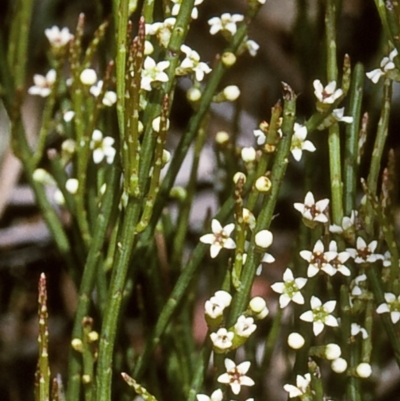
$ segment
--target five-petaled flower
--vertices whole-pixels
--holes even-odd
[[[255,331],[257,327],[254,323],[254,319],[251,317],[247,317],[243,315],[240,315],[238,319],[234,326],[235,333],[239,336],[242,337],[247,338]]]
[[[384,76],[392,70],[396,69],[395,68],[394,58],[398,55],[398,53],[397,49],[393,49],[390,53],[388,57],[384,57],[381,61],[380,66],[380,68],[372,70],[372,71],[366,73],[367,77],[375,84],[379,81],[382,76]]]
[[[325,88],[319,80],[314,80],[313,84],[314,88],[314,93],[318,101],[319,105],[328,105],[332,104],[343,95],[342,89],[336,89],[336,85],[337,85],[336,81],[331,81]]]
[[[146,35],[152,35],[156,36],[161,46],[167,48],[174,26],[176,22],[176,17],[170,17],[161,22],[155,22],[151,24],[145,24]]]
[[[314,152],[316,149],[312,142],[306,140],[307,134],[307,127],[301,124],[295,123],[294,126],[294,131],[291,142],[291,147],[290,149],[293,156],[296,161],[301,161],[303,149],[310,152]]]
[[[345,249],[350,254],[353,259],[354,257],[354,262],[358,264],[369,263],[373,263],[379,260],[383,260],[383,255],[377,254],[374,253],[378,243],[376,240],[372,241],[367,245],[364,239],[359,236],[356,241],[356,249],[352,248]]]
[[[210,250],[210,254],[211,258],[215,258],[219,253],[222,248],[230,249],[234,249],[236,246],[235,242],[230,238],[230,234],[231,234],[234,228],[234,223],[229,224],[224,227],[222,227],[219,221],[213,218],[212,223],[212,233],[203,235],[199,240],[203,243],[211,245]]]
[[[190,47],[186,45],[182,45],[181,50],[186,56],[177,69],[176,72],[179,75],[183,75],[194,72],[197,81],[202,81],[205,74],[211,73],[211,68],[205,63],[200,61],[200,57],[198,53],[190,48]]]
[[[90,143],[90,147],[93,151],[93,160],[95,164],[99,164],[105,159],[108,164],[111,164],[113,161],[117,150],[113,146],[115,141],[114,138],[108,136],[104,137],[101,131],[97,129],[93,131],[92,138]]]
[[[61,30],[56,26],[54,26],[51,28],[45,29],[45,34],[50,43],[51,46],[57,49],[61,48],[67,45],[69,42],[73,37],[73,36],[69,31],[69,29],[65,27]]]
[[[345,276],[349,276],[352,274],[351,273],[350,269],[346,266],[343,264],[349,259],[351,255],[346,251],[338,252],[337,249],[337,244],[336,242],[332,240],[329,244],[329,253],[336,255],[331,259],[330,260],[329,264],[335,269],[335,273],[337,271],[341,273],[341,274]]]
[[[304,204],[300,203],[295,203],[294,208],[299,211],[302,215],[304,219],[310,222],[314,222],[327,223],[328,219],[326,214],[326,210],[329,204],[329,199],[323,199],[319,201],[315,202],[313,192],[308,192],[305,197]]]
[[[197,397],[197,401],[222,401],[223,399],[223,395],[222,390],[218,389],[211,394],[211,397],[208,396],[204,394],[199,394],[195,397]]]
[[[205,302],[205,314],[212,319],[216,319],[221,317],[225,308],[229,306],[233,297],[226,291],[220,290],[215,293],[214,296]]]
[[[141,78],[141,89],[148,91],[152,90],[151,84],[154,82],[167,82],[169,79],[168,75],[163,71],[170,66],[170,61],[161,61],[156,63],[154,59],[149,56],[147,56],[144,61],[144,63]]]
[[[240,14],[223,13],[220,17],[214,17],[207,21],[210,26],[210,34],[213,35],[220,31],[227,32],[233,35],[237,32],[237,23],[243,21],[244,16]]]
[[[235,364],[235,362],[227,358],[225,360],[225,365],[227,372],[219,376],[217,380],[219,383],[228,384],[230,385],[233,393],[237,395],[240,391],[242,386],[253,386],[255,383],[250,377],[246,376],[251,364],[248,360],[238,365]]]
[[[304,287],[307,282],[307,278],[302,278],[300,277],[295,279],[291,270],[292,269],[287,268],[283,275],[283,282],[278,282],[271,285],[271,288],[277,293],[281,294],[279,300],[280,308],[284,308],[292,301],[298,304],[304,304],[304,298],[300,290]]]
[[[171,11],[171,15],[176,16],[179,14],[180,8],[184,0],[171,0],[174,5],[173,6]],[[195,0],[193,10],[192,8],[191,17],[193,19],[197,19],[198,17],[198,9],[195,7],[203,3],[203,0]]]
[[[36,73],[33,78],[34,82],[34,86],[32,86],[28,89],[28,93],[32,95],[38,95],[42,97],[46,97],[50,95],[52,87],[56,80],[56,72],[54,69],[50,69],[45,76],[40,75]]]
[[[210,333],[210,337],[214,347],[218,350],[221,351],[225,351],[231,348],[232,346],[232,341],[234,337],[234,333],[231,331],[227,331],[226,328],[221,328],[216,332]]]
[[[322,241],[318,240],[315,244],[312,252],[306,250],[300,251],[300,256],[309,263],[307,274],[308,277],[314,277],[320,270],[324,271],[327,275],[333,276],[336,272],[336,271],[329,262],[336,257],[336,253],[327,251],[328,252],[324,252],[324,246]]]
[[[379,305],[376,311],[380,314],[385,313],[390,313],[391,320],[393,324],[396,324],[400,319],[400,295],[398,296],[392,293],[385,293],[384,296],[386,303],[381,303],[383,304]]]
[[[300,315],[300,319],[304,321],[313,323],[313,331],[315,336],[319,335],[323,330],[325,324],[332,327],[337,327],[338,323],[337,319],[331,315],[336,306],[336,301],[334,300],[329,301],[323,304],[319,298],[312,296],[310,302],[311,310],[307,311]]]
[[[307,372],[304,376],[298,375],[296,377],[296,386],[289,384],[285,384],[283,388],[284,388],[285,391],[289,393],[289,398],[301,397],[307,394],[312,390],[310,390],[311,378],[311,374]]]

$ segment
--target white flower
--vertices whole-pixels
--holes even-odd
[[[279,299],[280,308],[284,308],[292,301],[298,304],[304,304],[304,298],[300,291],[305,285],[308,279],[304,278],[296,278],[295,280],[291,269],[287,268],[283,275],[283,282],[278,282],[271,285],[272,290],[282,295]]]
[[[220,350],[227,350],[231,348],[232,346],[232,341],[234,337],[234,333],[226,330],[226,328],[221,328],[215,333],[211,333],[210,336],[212,342],[214,347]]]
[[[69,111],[64,112],[63,116],[63,120],[66,122],[71,122],[75,115],[75,112],[71,110],[67,110]]]
[[[232,297],[228,292],[222,290],[215,292],[214,296],[205,302],[205,314],[207,315],[212,319],[216,319],[222,316],[224,309],[230,305]]]
[[[361,333],[363,339],[369,338],[368,337],[368,333],[365,328],[362,327],[356,323],[352,323],[351,326],[351,335],[355,337],[356,336],[360,333]]]
[[[352,248],[346,249],[346,250],[351,256],[357,264],[368,263],[373,263],[379,260],[383,260],[383,255],[377,254],[373,254],[376,248],[378,243],[376,240],[372,241],[367,245],[363,238],[358,237],[356,243],[356,249]]]
[[[344,107],[341,108],[333,109],[332,114],[336,121],[340,122],[349,123],[347,124],[353,123],[353,117],[351,116],[344,116]]]
[[[264,144],[266,140],[266,136],[262,130],[258,129],[257,130],[253,130],[253,133],[256,138],[257,142],[258,145],[262,145]]]
[[[99,164],[105,159],[108,164],[112,164],[117,150],[113,147],[115,141],[114,138],[107,136],[103,138],[102,132],[97,129],[93,131],[92,138],[90,143],[90,147],[93,151],[93,160],[95,164]]]
[[[42,97],[46,97],[50,95],[52,87],[56,80],[56,72],[54,69],[50,69],[45,76],[40,75],[36,73],[33,78],[34,86],[32,86],[28,89],[28,93],[32,95],[38,95]]]
[[[249,361],[243,362],[236,366],[235,362],[227,358],[225,360],[225,365],[227,372],[219,376],[217,380],[220,383],[229,384],[231,387],[233,393],[237,395],[240,391],[242,386],[252,386],[256,383],[249,377],[245,375],[249,369],[251,364]]]
[[[243,222],[247,225],[249,226],[250,230],[252,230],[255,228],[256,224],[256,219],[254,215],[249,209],[245,208],[243,208]],[[244,176],[244,183],[246,179],[246,176]]]
[[[306,140],[307,134],[307,127],[301,124],[295,123],[294,126],[294,132],[292,137],[291,146],[291,152],[293,156],[296,161],[300,161],[302,157],[302,150],[306,150],[313,153],[316,149],[312,142]]]
[[[181,45],[181,52],[185,53],[186,57],[181,63],[177,70],[177,75],[184,75],[193,72],[195,75],[197,81],[201,82],[203,79],[205,74],[211,73],[211,68],[205,63],[200,61],[200,57],[198,53],[186,45]]]
[[[325,87],[323,87],[322,83],[318,80],[314,80],[313,84],[314,88],[314,93],[318,100],[320,102],[324,104],[330,104],[334,103],[337,99],[341,97],[343,93],[342,89],[336,89],[336,81],[332,81]]]
[[[79,182],[78,180],[74,178],[71,178],[67,180],[65,184],[65,187],[68,192],[72,194],[76,194],[79,186]]]
[[[341,226],[336,225],[332,225],[328,228],[331,233],[342,233],[354,228],[355,227],[358,214],[358,210],[353,210],[351,213],[350,217],[344,216],[346,217],[343,217]]]
[[[197,401],[222,401],[223,399],[223,395],[222,390],[218,389],[211,394],[211,397],[208,396],[203,394],[199,394],[195,397],[197,397]]]
[[[172,8],[171,13],[173,16],[177,16],[180,10],[180,7],[182,3],[184,0],[171,0],[174,4]],[[192,10],[191,14],[191,18],[193,19],[197,19],[198,17],[198,10],[196,7],[197,6],[201,4],[202,4],[203,0],[195,0],[194,5],[195,6]]]
[[[345,276],[350,276],[351,272],[349,268],[344,265],[351,255],[346,251],[341,252],[337,252],[337,244],[336,242],[332,240],[329,244],[329,254],[334,255],[336,255],[334,257],[330,259],[329,263],[335,270],[339,272]]]
[[[87,68],[82,71],[80,75],[80,79],[81,83],[88,86],[93,85],[97,80],[97,74],[95,70],[93,69]]]
[[[251,56],[254,57],[256,56],[260,46],[259,45],[258,43],[253,40],[248,40],[245,42],[245,46]]]
[[[336,257],[337,253],[335,252],[324,252],[324,246],[322,241],[318,240],[315,244],[312,252],[305,250],[300,251],[300,256],[309,263],[307,274],[308,277],[314,277],[320,270],[324,271],[327,275],[333,276],[336,272],[336,271],[329,262]]]
[[[301,320],[313,323],[313,331],[315,336],[319,335],[322,331],[325,325],[333,327],[337,327],[338,323],[337,319],[331,315],[336,306],[336,301],[334,300],[329,301],[322,305],[322,303],[318,297],[312,296],[310,302],[311,306],[311,310],[304,312],[300,317]]]
[[[161,61],[156,63],[154,59],[149,56],[148,55],[145,59],[142,72],[141,79],[141,89],[148,91],[152,90],[151,82],[167,82],[169,79],[168,75],[163,71],[170,66],[170,61]]]
[[[303,218],[310,221],[315,222],[327,223],[328,219],[325,212],[329,204],[329,199],[323,199],[317,202],[315,202],[312,192],[308,192],[305,197],[304,204],[300,203],[295,203],[293,207],[302,214]]]
[[[161,22],[156,22],[152,24],[145,24],[146,35],[155,35],[159,41],[160,45],[167,49],[169,42],[174,26],[176,22],[176,17],[170,17]]]
[[[366,73],[367,77],[375,84],[379,81],[382,76],[394,69],[395,69],[394,59],[398,54],[397,49],[395,49],[390,52],[389,57],[385,57],[381,60],[380,67],[380,68],[372,70],[372,71]]]
[[[254,319],[251,317],[247,317],[243,315],[240,315],[238,319],[234,326],[235,331],[238,336],[247,338],[255,331],[257,327],[254,323]]]
[[[285,391],[289,393],[289,398],[301,397],[302,396],[310,392],[310,389],[311,377],[310,373],[306,373],[304,376],[298,375],[296,377],[296,386],[289,384],[285,384],[283,388],[284,388]]]
[[[117,96],[115,92],[113,91],[106,91],[102,100],[102,103],[106,106],[110,107],[115,104],[117,100]],[[89,91],[94,97],[98,97],[100,95],[103,85],[103,81],[99,80],[96,85],[92,85]]]
[[[376,311],[380,314],[383,313],[390,313],[391,320],[393,324],[396,324],[400,319],[400,296],[396,296],[395,294],[391,293],[385,293],[384,296],[386,303],[381,303],[383,304],[379,305]]]
[[[52,47],[56,48],[60,48],[63,47],[69,43],[69,42],[73,37],[73,36],[69,31],[69,29],[65,27],[61,30],[56,26],[54,26],[51,28],[45,29],[45,34],[49,41]]]
[[[218,17],[214,17],[207,21],[210,26],[210,34],[213,35],[220,31],[226,31],[233,35],[237,32],[237,23],[243,21],[244,16],[239,14],[233,14],[225,13]]]
[[[229,224],[224,227],[222,227],[218,220],[214,219],[212,221],[212,233],[203,235],[199,240],[203,243],[211,245],[210,250],[210,254],[211,258],[215,258],[218,254],[222,248],[231,249],[237,248],[235,242],[229,237],[232,232],[234,228],[234,223]]]

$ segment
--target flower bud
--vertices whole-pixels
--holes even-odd
[[[372,368],[370,364],[368,363],[363,363],[365,362],[361,363],[356,367],[356,373],[358,377],[363,378],[368,378],[372,373]]]
[[[228,143],[230,138],[228,133],[225,131],[219,131],[216,135],[215,140],[219,145],[223,145],[227,143]]]
[[[270,189],[272,185],[270,180],[269,178],[265,176],[262,176],[258,178],[255,183],[255,188],[260,192],[268,192]]]
[[[249,308],[253,315],[256,319],[260,320],[264,318],[268,315],[269,311],[263,298],[257,296],[257,297],[252,298],[249,304]]]
[[[291,348],[296,350],[301,348],[304,346],[305,342],[305,340],[303,336],[296,332],[294,332],[289,335],[287,340],[288,344]]]
[[[223,90],[223,94],[226,100],[231,101],[235,101],[240,95],[240,89],[235,85],[229,85]]]
[[[77,338],[75,338],[71,340],[71,345],[74,350],[79,352],[83,352],[83,344],[81,340]]]
[[[241,151],[241,156],[243,161],[246,163],[254,162],[256,158],[256,150],[252,147],[244,147]]]
[[[168,150],[164,149],[163,148],[162,161],[163,166],[164,166],[169,162],[171,157],[171,153]]]
[[[230,52],[226,52],[222,54],[221,60],[224,65],[224,66],[229,67],[233,66],[236,62],[237,59],[234,53]]]
[[[325,347],[325,355],[326,359],[330,360],[334,360],[339,358],[341,354],[341,349],[337,344],[331,343]]]
[[[79,184],[78,180],[74,178],[71,178],[67,180],[65,186],[66,190],[72,194],[76,194],[79,186]]]
[[[243,180],[244,184],[246,181],[246,176],[245,174],[241,172],[237,172],[233,177],[233,181],[236,185],[237,183],[240,179]]]
[[[144,46],[144,55],[147,55],[145,56],[152,54],[154,51],[154,47],[150,41],[146,40]]]
[[[336,359],[332,361],[331,366],[332,370],[337,373],[343,373],[347,368],[347,363],[345,359],[339,357],[339,358]]]
[[[201,92],[198,88],[192,87],[187,91],[186,95],[189,102],[194,102],[192,103],[199,101],[201,97]]]
[[[176,186],[178,187],[173,187],[170,192],[170,197],[176,199],[183,201],[186,199],[187,193],[186,189],[182,187]]]
[[[82,84],[87,85],[92,85],[96,83],[97,79],[97,75],[95,70],[91,69],[85,69],[81,72],[80,76],[80,80]]]
[[[160,127],[161,121],[161,116],[157,116],[152,122],[152,127],[155,132],[160,132],[161,126]],[[166,126],[166,130],[168,130],[170,124],[169,119],[167,119]]]
[[[255,242],[258,247],[263,248],[267,248],[272,244],[273,240],[273,234],[268,230],[260,230],[255,236]]]

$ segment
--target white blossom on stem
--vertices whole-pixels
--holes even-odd
[[[337,319],[331,315],[336,306],[336,301],[334,300],[329,301],[323,304],[319,298],[312,296],[310,302],[311,310],[304,312],[299,318],[304,321],[313,323],[313,331],[315,336],[318,336],[323,330],[325,325],[333,327],[337,327],[338,323]]]
[[[52,28],[45,29],[45,34],[50,43],[51,46],[57,49],[66,46],[73,37],[73,35],[69,32],[69,28],[65,27],[60,30],[57,26],[53,26]]]
[[[169,43],[170,38],[176,21],[176,17],[170,17],[161,22],[155,22],[151,24],[145,24],[146,35],[156,36],[159,42],[162,47],[167,48]]]
[[[33,78],[34,86],[32,86],[28,89],[28,93],[32,95],[37,95],[42,97],[46,97],[50,95],[52,87],[56,80],[56,72],[54,69],[50,69],[45,76],[39,74],[35,74]]]
[[[181,5],[182,4],[184,0],[171,0],[173,4],[174,4],[172,8],[171,13],[173,16],[177,16],[179,13]],[[195,7],[197,6],[203,3],[203,0],[195,0],[194,5],[195,6],[192,10],[191,14],[191,18],[193,19],[197,19],[198,17],[198,9]]]
[[[384,296],[386,303],[383,303],[379,305],[376,311],[380,314],[385,313],[390,313],[391,320],[393,324],[396,324],[400,319],[400,295],[398,296],[392,293],[385,293]]]
[[[244,16],[240,14],[234,14],[224,13],[219,17],[214,17],[208,20],[208,24],[210,25],[210,35],[214,35],[220,31],[224,31],[228,32],[232,35],[236,34],[237,28],[237,23],[243,21]]]
[[[257,327],[254,323],[254,319],[251,317],[247,317],[243,315],[240,315],[238,319],[234,326],[234,328],[235,332],[238,336],[247,338],[255,331]]]
[[[298,304],[304,304],[304,298],[300,290],[304,287],[307,282],[307,278],[297,278],[295,279],[291,270],[292,269],[287,268],[283,275],[283,282],[278,282],[271,285],[271,288],[277,293],[281,294],[279,300],[280,308],[283,309],[292,301]]]
[[[376,249],[378,243],[376,240],[372,241],[367,245],[364,239],[359,236],[356,241],[356,249],[352,248],[345,249],[350,254],[353,259],[354,257],[354,262],[358,264],[369,263],[373,263],[379,260],[383,260],[383,255],[374,253]]]
[[[222,316],[223,312],[231,303],[232,297],[228,292],[222,290],[215,292],[214,296],[205,302],[205,314],[209,316],[212,319],[216,319]]]
[[[294,208],[300,212],[305,220],[313,222],[327,223],[328,219],[326,214],[326,210],[329,204],[329,199],[323,199],[319,201],[315,202],[313,192],[308,192],[305,197],[304,203],[295,203]]]
[[[231,386],[231,389],[234,394],[239,394],[242,386],[253,386],[255,383],[250,377],[246,376],[251,364],[248,360],[238,365],[235,364],[235,362],[227,358],[226,357],[225,362],[226,373],[219,376],[217,380],[219,383],[228,384]]]
[[[205,74],[211,73],[211,68],[205,63],[200,61],[200,57],[198,53],[190,48],[189,46],[183,44],[181,47],[181,50],[186,56],[179,66],[176,71],[178,75],[184,75],[190,73],[194,73],[197,81],[201,82],[203,79]]]
[[[231,348],[232,346],[232,341],[234,337],[234,333],[230,331],[227,331],[226,328],[221,328],[216,332],[210,333],[210,337],[214,347],[218,349],[219,350],[227,350]]]
[[[148,91],[152,90],[151,84],[154,82],[168,82],[169,78],[167,74],[163,71],[169,67],[170,61],[161,61],[156,63],[154,59],[149,56],[148,55],[145,59],[142,72],[141,79],[141,89]]]
[[[336,85],[337,85],[336,81],[331,81],[325,88],[319,80],[314,80],[313,84],[314,88],[314,93],[319,102],[323,104],[331,104],[335,102],[339,98],[343,95],[342,89],[336,89]]]
[[[307,134],[307,127],[301,124],[295,123],[294,126],[294,131],[291,142],[291,146],[290,150],[293,156],[296,161],[300,161],[302,157],[302,152],[305,150],[313,153],[316,149],[312,142],[306,140]]]
[[[289,398],[301,397],[311,392],[310,386],[311,382],[311,377],[310,373],[306,373],[304,376],[300,375],[296,375],[296,386],[295,386],[291,384],[285,384],[283,388],[284,388],[285,391],[289,393]]]
[[[223,395],[222,390],[218,389],[211,394],[211,397],[208,396],[203,394],[199,394],[195,397],[197,397],[197,401],[222,401],[223,399]]]
[[[219,221],[213,218],[212,223],[212,233],[203,235],[199,240],[203,243],[211,245],[210,250],[210,254],[211,258],[215,258],[219,253],[222,248],[231,249],[236,248],[236,244],[230,237],[230,235],[234,229],[235,226],[234,223],[229,224],[224,227],[222,227]]]
[[[347,251],[338,252],[337,249],[337,245],[336,241],[331,240],[329,244],[329,252],[332,256],[335,255],[331,260],[330,258],[329,264],[338,272],[345,276],[349,276],[351,275],[351,271],[348,267],[344,265],[351,256]]]
[[[367,77],[375,84],[379,81],[382,76],[384,76],[392,70],[396,69],[395,68],[394,58],[398,55],[397,49],[393,49],[390,53],[388,57],[383,57],[380,64],[380,68],[372,70],[372,71],[366,73]]]
[[[308,278],[313,277],[321,270],[332,277],[336,272],[336,271],[330,263],[330,261],[336,257],[337,252],[324,252],[324,246],[322,241],[318,240],[315,244],[312,252],[305,250],[300,251],[300,256],[309,263],[307,274]]]
[[[115,141],[114,138],[108,136],[104,137],[101,131],[97,129],[93,131],[92,138],[90,144],[90,149],[93,150],[93,160],[95,164],[99,164],[105,159],[108,164],[114,163],[113,162],[116,154],[116,150],[113,146]]]

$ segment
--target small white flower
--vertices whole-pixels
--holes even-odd
[[[398,55],[397,49],[395,49],[390,52],[389,57],[385,57],[381,60],[380,67],[380,68],[372,70],[372,71],[366,73],[367,77],[375,84],[379,81],[381,77],[385,75],[389,72],[395,68],[394,58]]]
[[[216,319],[222,316],[223,312],[231,303],[232,297],[228,292],[222,290],[215,292],[214,296],[205,302],[205,314],[209,316],[212,319]]]
[[[113,91],[106,91],[102,100],[102,103],[106,106],[110,107],[115,104],[117,100],[117,96],[115,92]],[[100,94],[103,86],[103,82],[104,81],[100,80],[94,85],[92,85],[89,91],[94,97],[98,97]]]
[[[301,397],[301,396],[305,395],[310,392],[311,377],[310,373],[306,373],[304,376],[298,375],[296,377],[296,386],[289,384],[285,384],[283,388],[284,388],[285,391],[289,393],[289,398]]]
[[[307,274],[308,278],[314,277],[319,271],[323,271],[330,276],[332,276],[337,272],[329,262],[337,256],[337,252],[324,252],[324,246],[322,241],[318,240],[315,244],[312,252],[305,250],[300,251],[300,256],[309,263]]]
[[[305,340],[303,336],[296,332],[292,332],[288,337],[287,341],[289,346],[293,349],[299,349],[303,347],[305,343]]]
[[[252,230],[255,228],[256,224],[256,219],[254,215],[249,209],[245,208],[243,208],[243,220],[246,225]],[[245,183],[246,176],[244,176],[244,181]]]
[[[368,333],[365,328],[362,327],[356,323],[352,323],[351,326],[351,335],[354,337],[361,333],[363,339],[369,338],[368,337]]]
[[[383,255],[377,254],[374,253],[378,243],[376,240],[372,241],[367,245],[363,238],[358,237],[356,241],[356,249],[352,248],[346,249],[346,250],[351,256],[357,264],[369,263],[373,263],[379,260],[383,260]]]
[[[292,301],[298,304],[304,304],[304,298],[300,291],[304,287],[307,282],[307,278],[296,278],[295,280],[291,269],[287,268],[283,275],[283,282],[278,282],[271,285],[272,290],[282,295],[279,299],[280,308],[283,309]]]
[[[169,78],[167,74],[163,71],[170,66],[170,61],[161,61],[156,63],[154,59],[149,56],[148,55],[145,59],[142,72],[141,79],[141,89],[148,91],[152,90],[151,82],[168,82]]]
[[[339,272],[345,276],[350,276],[351,272],[349,268],[344,265],[351,255],[346,251],[341,252],[337,252],[337,244],[335,241],[331,241],[329,245],[329,252],[332,256],[335,255],[334,257],[330,259],[329,263],[335,270]]]
[[[222,248],[231,249],[237,248],[235,242],[229,237],[234,229],[234,223],[229,224],[224,227],[222,227],[218,220],[214,219],[212,221],[212,233],[203,235],[199,240],[203,243],[211,245],[210,250],[210,254],[211,258],[215,258],[219,253]]]
[[[332,233],[339,233],[339,234],[350,230],[355,228],[358,214],[358,210],[353,210],[351,213],[350,217],[344,216],[346,217],[343,217],[341,226],[335,225],[331,225],[328,230]]]
[[[384,296],[386,303],[381,303],[383,304],[379,305],[376,311],[380,314],[383,313],[390,313],[391,320],[393,324],[396,324],[400,319],[400,296],[396,296],[395,294],[391,293],[385,293]]]
[[[332,327],[337,327],[338,323],[337,319],[331,315],[336,306],[336,301],[334,300],[329,301],[322,305],[322,303],[318,297],[312,296],[310,302],[311,306],[311,310],[304,312],[300,317],[301,320],[313,323],[313,331],[315,336],[319,335],[323,330],[325,324]]]
[[[69,42],[73,37],[73,36],[69,31],[69,29],[65,27],[61,30],[56,26],[54,26],[51,28],[45,29],[45,34],[50,43],[52,47],[57,48],[57,49],[63,47],[69,43]]]
[[[254,319],[251,317],[247,317],[243,315],[240,315],[238,319],[234,326],[235,331],[238,336],[247,338],[255,331],[257,327],[254,323]]]
[[[221,328],[215,333],[211,333],[210,336],[213,346],[219,350],[227,350],[231,348],[232,346],[232,341],[234,337],[234,333],[226,330],[226,328]]]
[[[336,81],[332,81],[325,87],[323,87],[322,83],[318,80],[314,80],[313,84],[314,88],[314,93],[318,100],[320,102],[324,104],[331,104],[333,103],[339,98],[343,95],[343,93],[342,89],[336,89]]]
[[[353,123],[353,117],[351,116],[344,116],[344,107],[341,108],[333,109],[332,114],[336,121],[341,122],[347,123],[349,124]]]
[[[236,34],[237,28],[237,23],[243,21],[244,16],[239,14],[233,14],[225,13],[218,17],[214,17],[207,21],[210,26],[210,35],[214,35],[220,31],[224,31],[228,32],[232,35]]]
[[[291,146],[291,152],[293,156],[296,161],[301,161],[303,149],[310,152],[314,152],[316,149],[312,142],[306,140],[307,134],[307,127],[301,124],[295,123],[294,126],[294,132],[292,137]]]
[[[195,397],[197,397],[197,401],[222,401],[223,399],[223,395],[222,390],[218,389],[211,394],[211,397],[208,396],[203,394],[199,394]]]
[[[177,16],[179,13],[181,5],[184,0],[171,0],[174,4],[172,8],[171,13],[173,16]],[[193,19],[197,19],[198,17],[198,9],[195,7],[197,6],[203,3],[203,0],[195,0],[194,5],[195,6],[192,10],[191,14],[191,18]]]
[[[308,192],[305,197],[304,204],[300,203],[295,203],[293,207],[302,214],[303,218],[310,221],[315,222],[327,223],[328,219],[325,213],[327,208],[329,204],[329,199],[323,199],[317,202],[315,202],[312,192]]]
[[[248,40],[245,42],[245,46],[251,56],[254,57],[256,56],[260,46],[259,45],[258,43],[253,40]]]
[[[203,79],[205,74],[211,73],[211,68],[205,63],[200,61],[200,57],[198,53],[190,48],[190,47],[186,45],[181,45],[181,52],[185,53],[186,57],[181,63],[177,70],[177,75],[184,75],[193,72],[195,75],[197,81],[201,82]]]
[[[253,130],[253,133],[256,138],[257,142],[258,145],[262,145],[264,144],[266,140],[266,136],[262,130],[258,129],[257,130]]]
[[[94,85],[97,80],[97,74],[95,70],[93,69],[87,68],[82,71],[80,75],[80,80],[82,84],[89,86]]]
[[[260,230],[255,236],[255,244],[259,247],[265,249],[269,247],[272,244],[273,240],[273,234],[268,230]]]
[[[227,372],[219,376],[217,380],[219,383],[228,384],[231,386],[232,391],[235,395],[240,394],[241,386],[253,386],[255,383],[250,377],[246,376],[251,364],[249,361],[243,362],[236,366],[235,362],[227,358],[225,360],[225,365]]]
[[[161,46],[167,49],[169,42],[176,21],[176,17],[170,17],[161,22],[156,22],[152,24],[145,24],[146,35],[152,35],[156,36]]]
[[[112,164],[117,150],[113,146],[115,141],[114,138],[107,136],[103,138],[103,133],[99,130],[94,130],[92,136],[91,142],[90,143],[90,147],[93,151],[93,160],[95,164],[99,164],[105,159],[108,164]]]
[[[42,97],[46,97],[50,95],[52,87],[56,80],[56,72],[54,69],[50,69],[45,76],[40,75],[36,73],[33,78],[34,86],[32,86],[28,89],[28,93],[32,95],[37,95]]]

